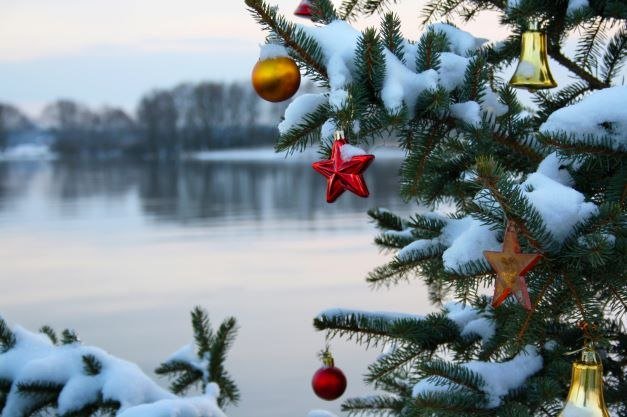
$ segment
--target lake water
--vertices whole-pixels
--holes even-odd
[[[80,163],[54,162],[0,162],[0,312],[7,320],[34,330],[45,324],[76,329],[86,344],[100,346],[115,355],[136,362],[149,374],[168,355],[192,339],[188,313],[195,304],[207,308],[215,324],[231,314],[239,319],[240,331],[226,364],[241,389],[241,405],[225,409],[230,417],[304,417],[312,408],[339,411],[340,400],[330,403],[317,399],[310,389],[310,378],[319,365],[316,354],[324,345],[324,335],[313,330],[312,318],[326,308],[339,307],[424,313],[430,310],[424,289],[416,282],[388,290],[372,291],[364,281],[366,273],[389,258],[372,244],[375,231],[365,211],[376,206],[411,211],[397,196],[399,159],[378,159],[365,175],[372,195],[364,200],[347,193],[334,205],[324,203],[325,181],[309,167],[310,160],[252,160],[211,158],[215,160],[159,164],[119,162]],[[338,340],[331,342],[337,365],[344,369],[350,383],[344,398],[371,392],[360,382],[369,364],[380,352]]]

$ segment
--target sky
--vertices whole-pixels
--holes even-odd
[[[258,46],[266,36],[247,11],[243,0],[23,0],[0,0],[0,101],[12,103],[35,116],[45,104],[59,98],[71,98],[91,106],[116,105],[132,111],[142,94],[154,88],[167,88],[186,81],[215,80],[231,81],[248,79],[252,68],[258,57]],[[419,12],[425,0],[404,0],[393,8],[402,18],[404,35],[417,40],[422,29],[419,24]],[[507,31],[496,24],[496,17],[487,15],[463,28],[478,36],[493,39],[505,38]],[[300,0],[270,0],[289,18],[304,24],[310,23],[291,14]],[[377,19],[363,19],[355,23],[360,28],[375,24]]]

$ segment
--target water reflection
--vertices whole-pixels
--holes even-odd
[[[143,213],[150,218],[160,221],[174,221],[182,223],[205,221],[235,221],[243,218],[261,221],[271,219],[311,219],[319,215],[329,216],[335,213],[362,212],[373,206],[395,207],[399,205],[397,176],[398,161],[384,160],[374,164],[365,175],[372,196],[365,200],[347,193],[331,206],[324,201],[325,180],[311,169],[307,163],[232,161],[191,161],[175,163],[134,163],[126,161],[90,162],[10,163],[0,164],[0,210],[8,208],[35,188],[41,197],[53,203],[60,203],[60,210],[73,212],[73,205],[79,200],[98,198],[113,200],[125,198],[129,194],[136,194],[140,201]]]
[[[363,280],[367,273],[386,259],[372,244],[373,231],[363,212],[373,206],[402,207],[396,191],[399,160],[377,160],[365,174],[372,196],[364,200],[347,193],[332,206],[324,202],[325,182],[305,161],[240,161],[182,162],[178,164],[131,163],[119,161],[80,163],[55,162],[35,163],[0,163],[0,315],[33,330],[44,324],[77,329],[85,341],[139,364],[148,374],[167,356],[192,339],[187,313],[195,305],[205,305],[217,322],[229,314],[237,316],[242,329],[226,365],[242,390],[242,404],[227,411],[230,417],[304,417],[309,410],[321,407],[338,413],[340,401],[332,404],[316,399],[309,387],[309,377],[319,365],[315,354],[324,344],[323,336],[312,329],[311,319],[329,306],[428,313],[427,292],[417,285],[373,293]],[[370,393],[359,379],[378,352],[365,352],[355,344],[333,342],[334,354],[350,379],[347,397]]]

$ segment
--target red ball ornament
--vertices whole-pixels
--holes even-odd
[[[313,376],[311,381],[312,387],[316,395],[322,399],[329,401],[337,399],[345,392],[347,385],[347,381],[343,372],[338,368],[334,366],[334,361],[331,355],[327,350],[322,354],[322,359],[324,366],[317,370]]]

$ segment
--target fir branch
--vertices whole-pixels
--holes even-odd
[[[309,36],[303,31],[292,23],[287,21],[283,16],[278,15],[276,10],[267,5],[263,0],[244,0],[251,12],[257,19],[259,23],[269,30],[277,34],[290,49],[295,53],[297,58],[303,62],[307,68],[315,71],[311,75],[319,77],[325,80],[328,79],[327,72],[323,64],[323,54],[321,49],[314,39]]]
[[[454,416],[464,417],[490,415],[488,410],[484,408],[486,401],[484,396],[464,390],[450,390],[442,392],[432,392],[420,393],[415,396],[410,406],[409,412],[413,415],[421,414],[419,415],[434,415],[434,414],[453,417]]]
[[[157,375],[167,375],[182,372],[195,373],[193,372],[199,371],[196,367],[188,362],[183,361],[179,360],[169,360],[169,361],[162,363],[159,367],[154,370]]]
[[[59,416],[60,417],[80,417],[105,416],[114,417],[122,406],[118,401],[110,400],[103,400],[101,393],[97,400],[85,405],[79,409],[69,411]]]
[[[611,85],[608,83],[600,80],[590,73],[572,61],[567,57],[563,54],[559,48],[549,48],[549,55],[565,68],[586,82],[587,82],[591,89],[603,89],[608,87]]]
[[[385,395],[377,395],[364,398],[350,398],[341,405],[341,410],[349,416],[375,415],[378,416],[400,416],[405,405],[405,400],[397,396]]]
[[[608,23],[606,19],[599,17],[590,22],[584,23],[583,28],[583,35],[580,39],[576,50],[575,59],[576,63],[585,69],[591,71],[595,69],[600,55],[601,49],[600,43],[606,39],[605,31]]]
[[[609,137],[602,137],[591,135],[581,138],[574,134],[568,134],[561,132],[548,134],[544,133],[539,133],[536,139],[545,145],[560,149],[565,155],[577,155],[580,159],[582,154],[606,156],[616,156],[617,154],[613,144],[613,140]]]
[[[102,370],[102,364],[92,353],[87,355],[83,355],[82,358],[83,363],[84,373],[89,376],[95,376],[99,374]]]
[[[409,369],[416,361],[425,356],[423,351],[420,346],[408,345],[404,345],[396,348],[391,352],[383,355],[375,362],[368,367],[368,372],[365,377],[365,382],[370,383],[376,382],[403,369]]]
[[[218,399],[218,404],[221,408],[230,404],[238,404],[240,397],[239,389],[237,387],[235,383],[227,373],[221,378],[220,389],[220,396]]]
[[[517,334],[518,344],[522,346],[524,337],[529,327],[533,315],[538,309],[539,304],[542,302],[546,293],[551,286],[555,282],[556,275],[552,275],[544,284],[540,292],[534,302],[532,308],[528,311],[526,315],[525,320]]]
[[[416,240],[416,238],[412,236],[401,235],[390,233],[383,233],[375,237],[374,242],[377,246],[381,247],[382,249],[395,250],[401,249]]]
[[[356,81],[359,85],[364,87],[368,93],[368,97],[372,100],[378,100],[380,97],[380,93],[383,86],[383,82],[385,75],[385,59],[384,52],[381,40],[378,34],[374,28],[367,28],[358,39],[354,62],[356,69]]]
[[[364,2],[361,6],[361,10],[367,15],[372,15],[379,12],[388,7],[390,3],[396,3],[400,0],[364,0]]]
[[[199,370],[195,369],[191,372],[185,372],[178,375],[172,382],[169,387],[170,391],[178,395],[184,394],[186,392],[192,387],[197,384],[202,383],[203,377],[203,373]]]
[[[430,0],[423,8],[422,15],[422,19],[421,24],[425,25],[432,22],[437,19],[443,17],[453,14],[456,9],[464,4],[466,0]]]
[[[340,16],[342,20],[351,20],[359,11],[359,6],[360,0],[343,0],[343,1],[340,7]]]
[[[402,231],[404,228],[404,223],[402,218],[387,210],[379,208],[368,210],[368,214],[379,229],[386,230]]]
[[[383,41],[388,50],[390,50],[401,62],[405,62],[404,56],[403,37],[401,31],[401,22],[399,16],[391,12],[385,14],[381,22],[381,32]]]
[[[465,78],[461,93],[460,94],[460,101],[473,101],[480,102],[485,94],[486,82],[488,78],[488,73],[485,58],[481,56],[474,56],[467,66],[465,72]]]
[[[415,65],[418,73],[431,69],[438,70],[440,65],[440,54],[448,50],[449,48],[449,43],[445,33],[439,31],[437,32],[432,29],[430,29],[422,36],[418,44]]]
[[[197,351],[197,355],[201,358],[205,357],[211,350],[211,348],[214,338],[208,314],[206,311],[199,306],[195,306],[191,313],[191,317],[195,343]]]
[[[16,342],[16,338],[14,334],[9,327],[6,321],[0,316],[0,353],[5,353],[10,350],[15,346]]]
[[[433,242],[433,244],[425,247],[418,251],[413,251],[402,259],[395,258],[387,264],[377,267],[367,275],[366,281],[375,288],[384,286],[389,287],[403,281],[409,281],[409,275],[419,269],[422,263],[430,259],[440,259],[446,247],[440,243]]]
[[[401,195],[407,199],[418,195],[419,189],[430,155],[435,148],[444,138],[449,130],[439,124],[433,124],[426,131],[418,133],[415,142],[410,150],[407,157],[401,166]]]
[[[225,385],[225,381],[230,380],[227,375],[224,369],[224,362],[226,358],[226,354],[235,339],[237,332],[237,323],[234,317],[230,317],[223,321],[217,331],[211,347],[209,358],[209,362],[207,371],[212,381],[217,383],[221,387]],[[221,392],[220,399],[223,403],[230,403],[237,404],[239,397],[239,393],[237,387],[232,383],[232,388],[229,392],[225,391]]]
[[[61,339],[60,341],[62,345],[79,344],[81,343],[80,339],[78,335],[74,330],[70,329],[64,329],[61,334]]]
[[[327,340],[336,337],[342,337],[349,341],[353,340],[357,343],[375,347],[383,343],[394,342],[414,344],[415,349],[434,352],[441,344],[450,343],[459,336],[459,330],[456,324],[441,314],[431,314],[424,318],[395,317],[384,314],[371,313],[367,314],[356,312],[347,311],[340,314],[327,315],[323,314],[313,320],[317,330],[327,330]]]
[[[580,81],[567,86],[556,93],[552,93],[547,91],[537,91],[531,99],[538,104],[540,108],[537,117],[539,124],[545,121],[555,111],[569,105],[573,104],[584,94],[590,90],[589,85],[582,81]]]
[[[55,408],[57,404],[57,400],[60,393],[63,388],[63,385],[49,382],[30,382],[26,383],[22,382],[17,384],[17,392],[21,395],[29,397],[29,402],[22,405],[21,410],[21,415],[25,417],[33,416],[40,412],[49,408]]]
[[[613,79],[621,70],[627,57],[627,27],[623,26],[612,38],[608,44],[602,59],[601,75],[605,84],[610,84]]]
[[[305,149],[308,144],[312,144],[320,139],[320,127],[328,120],[330,113],[329,105],[326,103],[319,106],[314,110],[308,113],[298,125],[281,134],[275,146],[275,152],[281,152],[285,151],[291,153]]]
[[[314,0],[312,3],[312,15],[311,20],[317,23],[328,24],[335,20],[339,18],[337,13],[333,5],[330,0]]]
[[[47,325],[43,325],[39,330],[39,332],[44,334],[49,338],[53,345],[57,345],[59,342],[56,334],[53,328]]]
[[[451,383],[458,386],[462,386],[475,392],[483,396],[483,389],[485,382],[480,375],[464,367],[439,359],[433,359],[419,363],[416,367],[417,371],[422,378],[427,378],[430,380],[446,380],[441,383],[435,383],[438,385],[450,385]]]

